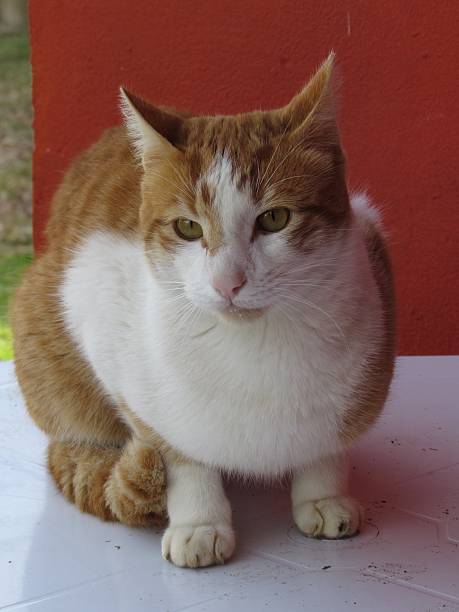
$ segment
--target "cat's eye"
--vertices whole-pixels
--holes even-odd
[[[203,236],[203,232],[202,228],[200,224],[190,219],[184,218],[177,218],[174,223],[174,228],[179,237],[189,241],[197,240]]]
[[[289,221],[290,217],[290,212],[288,208],[280,207],[269,210],[257,217],[256,223],[258,228],[265,232],[271,232],[269,233],[277,232],[285,228]]]

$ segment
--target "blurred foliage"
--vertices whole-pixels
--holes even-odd
[[[31,217],[32,211],[31,163],[33,142],[32,131],[31,74],[29,60],[29,49],[27,33],[1,33],[0,38],[0,243],[3,247],[30,244],[32,233]]]
[[[13,355],[10,330],[7,316],[9,299],[23,272],[31,260],[32,248],[31,244],[32,234],[32,197],[31,164],[33,142],[32,133],[31,74],[29,60],[29,47],[27,33],[4,33],[0,33],[0,359],[11,359]]]
[[[13,355],[11,337],[11,331],[8,322],[8,306],[10,298],[16,286],[25,270],[30,263],[32,258],[32,252],[20,252],[11,254],[0,254],[0,360],[12,359]]]

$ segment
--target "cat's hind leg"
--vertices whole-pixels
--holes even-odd
[[[48,467],[57,485],[64,495],[82,511],[92,513],[105,520],[117,520],[130,525],[144,525],[158,520],[165,515],[165,472],[159,452],[146,443],[141,443],[119,414],[119,408],[108,396],[98,381],[90,365],[73,340],[64,323],[65,318],[59,296],[66,258],[49,252],[37,258],[27,272],[14,298],[11,313],[14,332],[15,367],[17,376],[29,413],[38,425],[50,438],[48,450]]]
[[[311,537],[336,538],[348,537],[358,532],[363,520],[363,510],[358,501],[348,495],[347,491],[348,469],[348,463],[346,455],[334,455],[294,473],[291,492],[293,515],[296,525],[306,535]]]
[[[67,499],[78,507],[81,511],[93,514],[104,520],[121,522],[133,526],[143,526],[151,524],[162,524],[165,518],[166,506],[165,490],[166,482],[162,459],[157,451],[132,438],[123,448],[104,447],[89,443],[51,440],[48,449],[48,462],[49,470],[59,488]]]

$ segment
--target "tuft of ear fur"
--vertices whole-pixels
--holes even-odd
[[[183,136],[183,126],[184,118],[177,114],[163,110],[150,104],[140,97],[121,87],[120,92],[120,104],[127,129],[137,156],[145,166],[150,161],[164,158],[177,151],[176,147]]]
[[[336,123],[336,112],[335,95],[336,80],[334,75],[335,71],[335,55],[332,51],[327,58],[319,67],[313,76],[303,88],[290,102],[287,106],[282,109],[291,126],[292,134],[313,139],[315,136],[323,142],[334,144],[339,143],[338,129]]]

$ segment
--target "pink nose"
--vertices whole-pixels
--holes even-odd
[[[229,299],[233,299],[234,297],[245,284],[246,282],[246,278],[243,272],[241,272],[231,275],[223,275],[215,276],[212,281],[213,287],[224,297]]]

